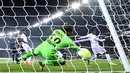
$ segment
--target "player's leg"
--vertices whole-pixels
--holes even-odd
[[[92,48],[93,51],[96,58],[99,58],[100,53],[101,54],[105,54],[106,57],[110,65],[111,63],[112,65],[112,62],[109,54],[106,54],[106,51],[103,47],[99,46],[94,47],[96,48]]]
[[[33,56],[33,52],[29,52],[23,55],[23,56],[18,59],[21,60],[23,60],[21,59],[25,60],[30,57]]]
[[[106,51],[105,54],[105,55],[110,65],[118,65],[114,63],[113,63],[110,56]]]
[[[32,52],[32,50],[28,44],[23,43],[24,47],[23,47],[26,53],[31,52]],[[31,57],[28,57],[25,62],[25,64],[30,65],[28,66],[32,66],[31,59]]]
[[[53,55],[50,55],[46,57],[47,59],[45,61],[39,62],[41,72],[42,71],[43,71],[44,66],[47,65],[55,65],[53,66],[61,65],[65,65],[66,64],[66,60],[65,62],[64,58],[61,57],[54,54],[55,55],[51,54]],[[44,57],[45,57],[43,53],[42,55]]]
[[[22,60],[26,61],[27,58],[33,56],[33,53],[29,52],[20,57],[15,60],[18,62]]]
[[[42,64],[42,62],[39,62],[41,72],[42,70],[43,72],[43,69],[45,65]]]
[[[95,56],[97,55],[93,54],[90,59],[91,60],[93,60],[97,57]]]
[[[37,48],[33,51],[35,52],[29,52],[18,58],[17,61],[24,60],[24,61],[28,58],[32,56],[35,56],[39,54],[39,50],[36,50],[39,48]]]
[[[17,50],[14,50],[14,59],[17,65],[18,64],[20,63],[18,62],[17,59],[19,55]]]
[[[57,65],[66,65],[66,62],[64,58],[59,56],[57,56],[56,61],[54,65],[56,64]]]
[[[12,50],[11,53],[12,59],[14,64],[15,59],[14,56],[14,50]]]
[[[98,57],[96,58],[100,58],[100,53],[99,53],[95,55]]]
[[[32,51],[28,44],[24,44],[23,42],[22,46],[25,46],[23,48],[25,51],[25,53],[29,53],[30,52],[31,53]],[[31,56],[33,55],[29,55]],[[29,57],[28,56],[28,58],[29,58]]]
[[[19,56],[18,50],[17,52],[16,50],[15,57],[16,64],[20,64],[19,63],[17,60],[17,59]]]
[[[57,53],[55,55],[56,56],[56,60],[59,60],[59,62],[61,62],[61,66],[63,64],[64,66],[67,66],[67,64],[63,64],[63,62],[65,62],[66,59],[66,55],[64,51],[63,54],[60,51],[57,51]],[[62,62],[62,61],[64,61]]]
[[[108,53],[103,47],[99,46],[98,52],[101,54],[105,54],[106,57],[110,65],[116,65],[116,64],[112,62],[110,55]]]
[[[90,65],[90,59],[88,59],[88,65]]]
[[[95,53],[98,59],[99,58],[101,57],[99,56],[107,51],[102,47],[98,45],[95,47],[95,49],[96,53]]]
[[[53,65],[54,64],[53,60],[49,60],[47,59],[41,62],[39,62],[41,72],[42,71],[43,71],[45,65]]]
[[[97,59],[97,56],[98,52],[96,48],[94,47],[92,47],[93,54],[91,58],[91,60],[93,60]]]

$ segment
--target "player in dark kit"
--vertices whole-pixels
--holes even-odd
[[[19,55],[17,50],[16,47],[16,43],[15,39],[13,39],[10,35],[8,38],[8,45],[10,50],[11,48],[11,51],[12,59],[15,64],[15,61],[18,65],[20,63],[15,59],[17,59]]]

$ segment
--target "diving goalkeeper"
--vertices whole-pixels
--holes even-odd
[[[56,56],[56,52],[64,48],[70,47],[71,48],[73,49],[71,50],[79,51],[80,49],[79,47],[75,45],[75,43],[67,36],[71,34],[72,34],[73,28],[74,27],[69,25],[67,26],[68,25],[64,26],[64,30],[57,29],[53,31],[51,35],[43,42],[39,45],[37,46],[33,52],[29,52],[22,56],[23,57],[18,58],[18,60],[23,60],[21,59],[25,60],[31,56],[35,55],[39,55],[46,59],[45,61],[39,62],[40,66],[40,69],[43,70],[44,66],[47,65],[64,65],[66,63],[64,59],[64,58],[61,57],[57,55]]]

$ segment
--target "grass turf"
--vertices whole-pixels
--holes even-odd
[[[107,60],[101,60],[91,61],[91,65],[88,65],[86,60],[85,62],[84,60],[84,62],[81,60],[68,60],[67,62],[68,66],[61,66],[63,67],[59,66],[49,66],[49,65],[44,68],[44,72],[60,72],[64,71],[67,72],[82,71],[124,71],[124,70],[123,66],[119,60],[113,60],[114,64],[115,63],[119,65],[109,65]],[[22,62],[21,64],[17,65],[18,64],[13,64],[13,63],[10,59],[9,61],[5,60],[0,60],[0,72],[10,72],[8,71],[13,72],[24,72],[22,71],[27,72],[41,72],[39,68],[39,65],[37,61],[35,61],[33,62],[34,66],[32,67],[27,65]]]

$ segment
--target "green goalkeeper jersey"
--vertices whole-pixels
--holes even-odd
[[[71,49],[76,51],[80,50],[80,48],[74,44],[76,43],[72,42],[74,41],[72,40],[61,30],[57,29],[58,30],[54,30],[52,34],[43,42],[37,47],[36,48],[34,51],[35,54],[40,54],[45,57],[56,53],[58,51],[67,47],[73,48]]]

